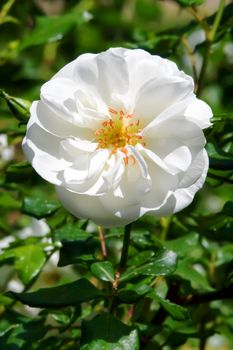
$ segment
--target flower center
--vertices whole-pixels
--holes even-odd
[[[95,132],[95,141],[98,142],[98,148],[112,148],[112,154],[116,153],[118,149],[125,153],[125,163],[128,164],[129,157],[127,155],[128,151],[126,148],[127,145],[135,146],[138,142],[144,145],[142,134],[141,136],[140,122],[139,120],[133,121],[134,117],[133,114],[126,113],[122,110],[118,111],[112,108],[108,108],[112,118],[107,121],[102,122],[101,128],[97,129]]]

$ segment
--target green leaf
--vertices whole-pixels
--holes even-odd
[[[224,205],[223,210],[218,213],[202,216],[197,217],[196,220],[198,223],[202,231],[204,236],[208,237],[208,239],[218,241],[233,241],[232,231],[233,227],[232,210],[232,203],[233,202],[229,201]]]
[[[189,338],[197,338],[198,336],[197,332],[194,332],[190,333],[190,331],[186,333],[184,331],[183,333],[179,332],[174,332],[174,331],[167,337],[166,341],[166,345],[170,347],[170,345],[173,349],[177,349],[181,347],[180,346],[186,343]]]
[[[99,290],[86,279],[81,279],[70,283],[50,288],[44,288],[34,292],[26,293],[7,292],[6,295],[7,296],[22,302],[23,303],[32,307],[47,308],[55,308],[71,306],[77,304],[94,299],[102,298],[105,294]]]
[[[229,201],[225,203],[223,208],[221,212],[221,214],[228,216],[233,218],[233,201]]]
[[[204,0],[176,0],[176,2],[182,6],[186,6],[185,7],[194,5],[197,6],[203,4]]]
[[[0,295],[0,304],[6,306],[11,305],[12,300],[9,298],[1,294]]]
[[[28,181],[28,178],[32,175],[34,171],[32,167],[28,162],[25,161],[20,163],[12,164],[6,168],[6,182],[18,182],[16,183]]]
[[[126,272],[122,274],[120,280],[121,282],[131,280],[129,279],[135,278],[141,275],[146,276],[151,276],[168,275],[174,272],[176,268],[176,263],[177,255],[173,252],[168,250],[164,250],[162,249],[157,251],[151,260],[151,261],[145,264],[138,266],[129,268]]]
[[[56,42],[62,40],[67,33],[73,28],[77,25],[80,25],[90,20],[92,15],[87,16],[87,12],[74,12],[60,16],[44,16],[36,17],[36,24],[34,29],[29,35],[25,37],[21,43],[20,48],[22,50],[30,47],[48,43]]]
[[[49,313],[53,319],[58,323],[65,325],[65,324],[69,325],[73,320],[79,316],[80,316],[81,311],[81,307],[79,304],[79,308],[77,305],[75,308],[67,308],[61,309],[45,310],[40,313],[40,316],[44,311],[44,315],[45,313],[46,317]]]
[[[193,266],[194,263],[191,258],[186,258],[181,261],[179,261],[175,274],[190,282],[192,287],[193,288],[199,290],[208,291],[212,291],[213,289],[210,285],[207,278],[195,269]]]
[[[92,264],[90,268],[93,275],[101,280],[105,281],[114,282],[114,269],[112,263],[108,261],[104,261],[102,262],[97,262]]]
[[[51,214],[61,207],[60,203],[58,201],[54,200],[49,200],[40,198],[32,197],[25,197],[23,203],[22,207],[22,211],[26,214],[30,215],[37,218],[38,219],[40,219]]]
[[[188,310],[181,306],[173,303],[166,299],[161,298],[155,291],[154,291],[150,293],[149,292],[148,297],[151,297],[159,302],[162,307],[170,314],[172,318],[176,320],[183,321],[189,319],[190,317]]]
[[[210,168],[217,170],[233,170],[233,159],[232,154],[228,154],[228,153],[222,150],[217,146],[212,143],[208,143],[206,147],[209,157],[210,165],[209,163]]]
[[[233,113],[225,113],[221,114],[216,114],[211,118],[211,122],[213,123],[222,122],[233,122]]]
[[[85,241],[89,238],[93,236],[92,235],[72,224],[68,224],[64,226],[63,226],[60,228],[55,230],[53,234],[54,240],[57,241],[63,241]]]
[[[100,339],[93,341],[89,344],[82,346],[80,350],[131,350],[139,350],[139,344],[138,335],[136,330],[134,330],[127,336],[125,336],[121,337],[117,343],[110,343]]]
[[[0,261],[5,262],[9,261],[9,259],[14,259],[15,263],[15,267],[18,273],[19,277],[23,282],[26,286],[33,278],[37,276],[37,275],[43,267],[46,260],[46,256],[44,252],[42,247],[38,245],[34,245],[30,244],[31,245],[27,245],[8,249],[0,256]]]
[[[68,218],[70,214],[62,207],[61,207],[49,216],[46,219],[46,220],[48,224],[51,229],[54,230],[58,227],[60,227],[66,223],[67,219]],[[52,230],[52,234],[53,234],[53,232]]]
[[[132,256],[129,260],[129,265],[134,266],[142,265],[144,263],[148,261],[154,256],[154,252],[151,250],[145,250],[141,252]]]
[[[145,226],[144,224],[142,229],[133,229],[132,232],[132,242],[137,246],[140,248],[144,249],[152,246],[155,243],[151,240],[151,236],[149,231],[147,230],[145,230]]]
[[[82,327],[81,350],[126,350],[139,350],[139,345],[137,331],[132,329],[114,317],[110,314],[105,313],[95,317],[93,320],[83,322]]]
[[[195,249],[195,248],[199,246],[199,236],[198,234],[193,232],[194,233],[187,234],[181,237],[169,241],[165,241],[164,244],[165,247],[175,252],[179,256],[183,256],[187,254],[192,253]]]
[[[88,262],[94,262],[96,259],[94,255],[94,249],[93,244],[95,244],[96,243],[92,240],[86,240],[86,241],[64,242],[62,243],[62,247],[60,250],[60,255],[59,259],[58,266],[64,266],[72,264]]]
[[[48,331],[49,327],[44,325],[44,319],[37,319],[33,320],[27,319],[27,321],[22,320],[22,315],[18,323],[9,327],[4,333],[0,335],[0,348],[5,350],[32,349],[32,342],[40,340]]]
[[[151,277],[148,278],[143,280],[138,283],[131,284],[127,284],[124,288],[120,289],[118,289],[117,293],[117,297],[122,301],[128,303],[133,303],[139,299],[143,296],[149,293],[152,289],[149,285],[151,281]]]
[[[21,202],[14,198],[12,194],[8,192],[0,192],[0,208],[9,209],[20,209],[21,205]]]
[[[46,261],[46,257],[42,247],[38,245],[27,245],[25,246],[19,247],[15,249],[14,249],[16,261],[15,262],[15,267],[18,272],[20,278],[26,286],[38,273],[39,273],[43,266]]]

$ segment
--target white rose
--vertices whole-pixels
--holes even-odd
[[[193,79],[178,69],[175,63],[157,56],[153,56],[143,50],[134,50],[115,48],[99,54],[84,54],[65,66],[48,82],[41,87],[41,100],[33,103],[26,136],[23,143],[23,148],[26,156],[38,173],[46,180],[56,185],[58,196],[65,207],[76,216],[82,218],[90,218],[100,225],[108,227],[125,225],[146,214],[160,216],[177,212],[190,204],[195,194],[203,185],[208,169],[208,157],[204,148],[205,140],[202,129],[210,126],[211,108],[205,103],[195,97]]]

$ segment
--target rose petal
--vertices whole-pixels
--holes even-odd
[[[128,216],[124,219],[119,220],[119,217],[113,213],[103,206],[100,200],[101,197],[94,197],[87,195],[79,194],[71,192],[64,187],[58,186],[56,189],[58,196],[60,200],[66,209],[71,212],[75,216],[81,218],[89,218],[93,220],[97,224],[106,227],[110,227],[129,224],[128,223],[137,218],[137,214],[136,216],[134,211],[133,216]]]
[[[63,118],[50,108],[42,101],[36,101],[32,103],[30,110],[31,117],[28,124],[28,128],[32,123],[37,123],[40,127],[52,134],[59,137],[81,137],[87,139],[93,139],[93,131],[86,129],[80,128],[76,125],[75,125],[69,120]]]
[[[70,163],[64,160],[61,156],[59,150],[59,146],[61,139],[47,132],[43,129],[37,124],[33,123],[28,129],[25,137],[23,141],[23,150],[25,155],[27,159],[41,176],[46,180],[54,184],[61,184],[62,181],[59,178],[59,173],[68,167]]]
[[[183,178],[179,184],[179,188],[173,193],[176,199],[176,205],[174,209],[174,213],[175,212],[179,211],[188,206],[193,200],[195,194],[203,185],[207,174],[209,162],[207,153],[204,148],[199,154],[194,161],[188,171]]]
[[[186,171],[189,167],[192,161],[192,156],[190,151],[188,147],[186,146],[182,146],[175,149],[167,155],[164,159],[164,161],[167,165],[167,166],[172,168],[178,171]]]
[[[164,110],[176,103],[184,99],[193,94],[193,82],[191,78],[187,78],[185,79],[178,76],[169,77],[156,78],[149,81],[138,91],[136,98],[134,112],[135,117],[140,120],[144,128],[146,126]]]
[[[199,99],[195,98],[189,105],[186,110],[184,114],[187,118],[195,123],[200,127],[203,129],[208,127],[212,125],[211,124],[210,119],[213,115],[211,108],[203,101]]]

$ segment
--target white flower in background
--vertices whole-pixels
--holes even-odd
[[[18,233],[18,236],[22,239],[26,239],[26,238],[34,236],[35,237],[40,237],[44,236],[50,232],[50,229],[48,225],[44,219],[40,219],[40,220],[33,218],[31,220],[31,224],[23,229]]]
[[[14,147],[12,146],[8,146],[8,139],[6,134],[0,134],[0,161],[3,162],[7,162],[11,161],[14,157],[15,153]]]
[[[23,148],[26,156],[38,173],[46,180],[56,185],[58,196],[65,207],[77,217],[93,219],[96,223],[107,227],[124,225],[135,220],[145,214],[161,216],[177,212],[191,203],[195,194],[203,185],[208,167],[208,157],[204,148],[205,140],[202,129],[210,126],[211,109],[206,103],[196,98],[194,91],[193,79],[177,68],[175,63],[157,56],[153,56],[143,50],[132,50],[117,48],[98,54],[86,54],[82,55],[59,71],[51,80],[41,87],[41,100],[33,103],[26,136],[23,142]]]
[[[16,233],[16,237],[12,235],[4,237],[5,238],[0,239],[0,253],[5,249],[9,247],[11,243],[15,241],[16,238],[17,237],[21,239],[25,239],[32,236],[37,237],[42,237],[49,233],[50,229],[48,225],[44,219],[38,220],[34,218],[31,219],[31,224]],[[50,238],[46,238],[46,240],[48,241],[49,239]]]

